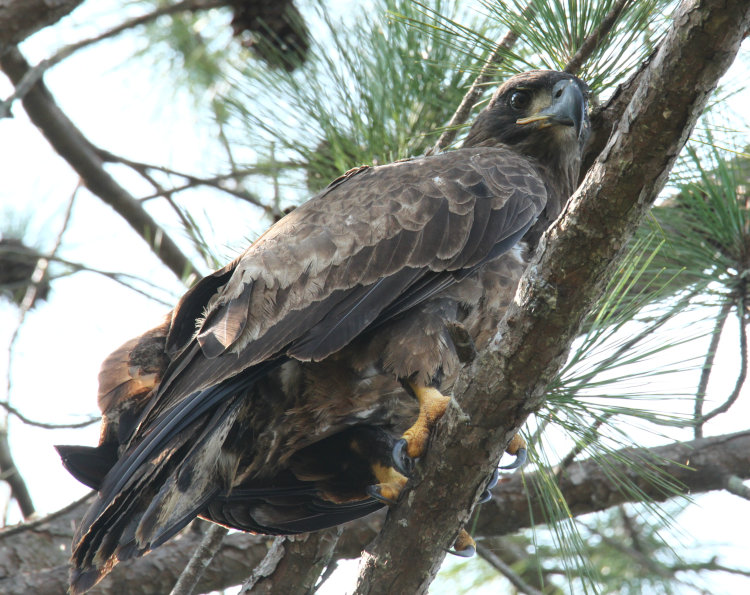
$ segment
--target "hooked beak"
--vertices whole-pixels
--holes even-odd
[[[535,122],[541,122],[541,128],[555,124],[575,127],[576,135],[580,138],[585,118],[585,99],[579,87],[573,80],[566,79],[557,82],[553,88],[552,93],[553,98],[550,106],[531,116],[516,120],[516,124],[523,125]]]

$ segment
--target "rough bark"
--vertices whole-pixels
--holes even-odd
[[[260,569],[262,565],[256,566],[251,577],[242,585],[241,594],[271,595],[281,593],[288,595],[306,595],[313,592],[316,582],[333,557],[334,549],[343,529],[339,527],[324,531],[295,537],[281,538],[273,544],[278,550],[271,563]]]
[[[613,485],[609,469],[624,480],[634,483],[644,495],[654,501],[661,502],[673,497],[675,493],[692,494],[726,488],[727,477],[735,475],[744,479],[750,478],[750,470],[747,466],[750,455],[750,430],[721,436],[674,443],[649,449],[625,448],[598,461],[590,459],[575,463],[566,468],[557,484],[571,513],[575,516],[599,511],[632,501],[627,493]],[[532,490],[525,494],[521,474],[516,474],[493,489],[493,499],[482,506],[476,530],[478,535],[505,535],[529,526],[529,515],[541,522],[545,517],[545,511],[537,493]],[[658,475],[669,487],[644,479],[642,471],[644,467]],[[537,481],[537,473],[525,475],[526,484],[530,485]]]
[[[653,471],[672,475],[676,492],[691,495],[724,488],[729,478],[750,479],[750,430],[739,433],[672,444],[649,449],[626,448],[605,458],[604,465],[590,459],[570,465],[560,479],[560,490],[574,515],[594,512],[628,501],[628,496],[610,479],[614,476],[628,475],[652,499],[662,501],[673,495],[635,476],[628,461],[649,461]],[[76,523],[90,502],[86,501],[52,521],[26,530],[10,527],[11,534],[0,533],[0,592],[9,595],[54,595],[64,592],[67,586],[69,548]],[[91,592],[102,595],[137,592],[145,595],[169,592],[184,567],[202,540],[205,523],[198,521],[194,526],[145,557],[120,564]],[[530,526],[529,502],[535,519],[540,522],[543,518],[539,501],[532,495],[529,501],[518,473],[495,487],[492,500],[482,507],[475,535],[480,540],[503,535]],[[238,533],[228,535],[198,585],[199,592],[218,590],[242,583],[267,554],[269,538]],[[383,514],[376,514],[347,525],[333,552],[333,559],[358,557],[363,547],[375,537],[382,526]],[[295,562],[285,567],[278,561],[277,586],[294,575]],[[306,541],[299,541],[294,547],[297,553],[306,549]],[[315,540],[330,543],[331,537],[322,532]],[[525,478],[528,485],[536,481],[536,473],[528,473]],[[318,545],[305,551],[324,551]],[[305,553],[302,557],[309,565],[309,557]]]
[[[69,13],[84,1],[82,0],[0,0],[0,54],[6,48],[17,44],[39,30],[53,24]]]
[[[610,139],[558,221],[552,225],[522,281],[516,299],[500,330],[501,342],[494,348],[483,353],[462,374],[454,390],[459,406],[451,408],[441,422],[430,447],[403,498],[393,507],[383,531],[363,554],[357,595],[398,592],[424,593],[440,567],[447,548],[461,525],[465,523],[490,471],[513,434],[542,402],[546,386],[563,363],[581,320],[615,268],[611,265],[664,185],[669,172],[717,82],[734,59],[750,18],[750,4],[745,1],[684,1],[674,16],[674,24],[640,78],[631,100]]]

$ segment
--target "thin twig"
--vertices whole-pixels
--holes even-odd
[[[29,90],[22,102],[30,119],[43,133],[51,145],[71,166],[81,177],[89,190],[109,205],[144,239],[155,254],[175,275],[189,286],[200,276],[198,270],[170,236],[130,193],[105,170],[103,161],[96,148],[83,134],[60,108],[45,83],[41,80]],[[0,55],[0,69],[17,85],[31,67],[19,49],[12,46]]]
[[[477,547],[477,553],[494,567],[499,572],[508,579],[508,581],[522,593],[529,595],[543,595],[543,593],[527,583],[508,565],[490,549],[478,542]]]
[[[211,524],[207,529],[203,539],[183,571],[174,587],[169,595],[190,595],[193,591],[204,571],[220,548],[224,537],[228,533],[228,528],[215,524]]]
[[[747,330],[746,311],[747,304],[744,292],[740,294],[737,306],[737,310],[739,325],[740,355],[740,370],[733,390],[723,404],[722,404],[700,418],[696,419],[694,423],[701,424],[729,410],[739,397],[747,376],[748,360]]]
[[[560,461],[554,468],[556,477],[558,481],[563,472],[572,464],[577,456],[587,447],[597,439],[598,433],[598,429],[613,416],[610,412],[597,417],[593,424],[585,430],[584,438],[573,447]]]
[[[6,401],[2,404],[10,413],[10,398],[12,387],[12,371],[14,347],[28,312],[34,304],[40,285],[44,279],[51,259],[45,256],[38,259],[20,306],[17,323],[9,341],[8,350],[6,385]],[[32,499],[24,480],[13,460],[8,440],[7,421],[7,415],[0,424],[0,449],[2,456],[0,467],[5,473],[4,480],[11,486],[11,493],[21,509],[24,518],[31,516],[35,511]],[[68,227],[77,193],[81,187],[80,183],[75,189],[68,202],[61,227],[49,255],[54,256],[60,247],[64,234]]]
[[[492,53],[487,59],[444,130],[433,147],[426,151],[427,155],[439,153],[447,147],[456,137],[459,127],[466,122],[475,104],[480,97],[486,84],[490,79],[492,72],[503,62],[505,55],[514,45],[519,37],[518,32],[511,29],[506,34],[498,43]],[[521,13],[520,19],[528,19],[534,14],[533,2],[530,2]]]
[[[573,74],[577,74],[580,70],[583,64],[601,44],[615,24],[623,11],[633,0],[619,0],[604,17],[598,25],[586,38],[576,52],[566,65],[563,71]]]
[[[277,166],[265,167],[256,167],[234,170],[225,174],[220,174],[207,178],[203,178],[160,165],[150,164],[132,160],[100,149],[99,154],[103,160],[113,163],[120,163],[133,169],[148,181],[155,188],[156,192],[139,198],[139,202],[145,202],[198,186],[210,186],[250,203],[264,210],[267,215],[272,215],[272,209],[263,203],[260,198],[244,189],[238,189],[228,188],[220,183],[224,181],[259,174],[272,174],[284,167],[296,167],[295,163],[282,163]],[[165,174],[178,176],[188,180],[185,184],[167,189],[163,188],[151,175],[149,171],[157,171]]]
[[[50,522],[74,509],[92,497],[96,493],[92,491],[79,499],[50,514],[32,521],[20,523],[16,525],[11,526],[0,529],[0,540],[26,531],[30,531],[35,529]]]
[[[715,357],[718,347],[723,328],[727,320],[732,308],[735,304],[732,300],[728,300],[722,306],[716,320],[715,326],[702,369],[698,387],[696,393],[694,411],[694,438],[703,438],[703,428],[702,411],[708,384],[711,374]]]
[[[0,103],[0,119],[8,116],[13,102],[22,99],[29,91],[42,77],[47,70],[69,57],[74,53],[88,46],[108,38],[116,36],[125,31],[152,21],[161,16],[183,11],[207,9],[227,5],[226,0],[187,0],[176,4],[161,7],[151,12],[128,20],[115,27],[100,34],[63,47],[53,55],[41,61],[27,72],[15,87],[14,92],[4,101]]]
[[[51,423],[36,421],[27,417],[9,403],[8,401],[0,400],[0,407],[4,409],[7,413],[13,415],[26,425],[47,429],[76,429],[86,427],[95,424],[101,420],[101,416],[95,416],[81,422],[67,423]]]
[[[64,273],[58,274],[54,277],[48,277],[48,279],[54,279],[59,278],[80,272],[89,272],[102,276],[163,305],[171,308],[173,306],[177,296],[173,296],[174,299],[169,301],[152,295],[130,283],[128,280],[136,281],[156,290],[160,290],[165,291],[164,287],[156,284],[138,276],[122,272],[116,272],[106,271],[90,267],[81,263],[65,259],[58,256],[50,255],[46,255],[39,253],[34,254],[32,250],[26,249],[22,250],[18,248],[10,246],[4,246],[0,248],[0,253],[17,253],[29,256],[36,256],[37,259],[45,258],[51,262],[62,264],[73,270]],[[13,287],[13,285],[6,284],[4,287]],[[26,286],[25,282],[22,286]]]
[[[158,191],[141,197],[137,200],[144,202],[162,197],[166,194],[174,194],[200,186],[208,186],[224,192],[254,205],[264,210],[267,214],[271,214],[271,208],[262,203],[260,199],[244,189],[229,188],[221,183],[230,180],[235,180],[251,173],[247,170],[243,171],[233,172],[222,174],[206,178],[201,178],[190,176],[186,183],[172,187],[168,189],[161,189]],[[259,173],[256,167],[253,173]]]

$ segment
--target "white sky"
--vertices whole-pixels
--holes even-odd
[[[11,402],[30,418],[61,423],[78,420],[96,412],[96,381],[100,362],[116,346],[156,324],[167,308],[99,276],[84,272],[55,282],[51,298],[28,315],[14,350]],[[179,95],[164,102],[166,92],[138,60],[127,62],[138,46],[132,37],[125,37],[84,50],[46,74],[45,81],[65,112],[97,146],[139,161],[171,166],[178,170],[210,172],[219,168],[220,158],[215,157],[216,144],[207,137],[208,131],[195,121],[190,104]],[[10,209],[33,215],[28,237],[46,249],[58,231],[65,206],[77,184],[77,176],[30,123],[20,105],[14,105],[15,118],[0,121],[0,217]],[[134,232],[99,199],[85,191],[79,192],[61,256],[106,270],[128,272],[149,278],[176,297],[183,287],[151,254]],[[51,512],[89,491],[64,471],[52,446],[56,444],[96,444],[99,428],[51,431],[28,427],[11,417],[9,423],[13,454],[40,513]],[[747,518],[747,504],[723,492],[701,497],[679,520],[685,538],[699,547],[723,554],[723,563],[747,567],[750,553],[744,535],[737,535],[737,520]],[[21,48],[32,65],[62,45],[92,35],[120,18],[117,1],[86,2],[73,16],[33,37]],[[235,248],[242,245],[243,239],[260,231],[256,210],[206,190],[194,193],[190,200],[202,205],[210,219],[217,244]],[[718,358],[727,370],[712,386],[712,396],[720,402],[731,389],[738,364],[736,332],[731,326]],[[748,406],[746,402],[708,427],[710,435],[747,429]],[[18,313],[3,301],[0,305],[0,341],[7,347]],[[711,592],[737,592],[748,584],[726,575],[713,574]],[[124,178],[127,187],[146,194],[150,189],[130,175]],[[0,98],[13,92],[5,78],[0,76]],[[735,110],[746,109],[747,96],[734,99]],[[0,359],[0,373],[5,377],[7,358]],[[497,592],[494,584],[486,592]],[[743,67],[738,76],[747,76]]]

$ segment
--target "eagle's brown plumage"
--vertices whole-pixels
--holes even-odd
[[[142,554],[163,543],[198,515],[231,527],[270,534],[289,534],[324,528],[363,516],[396,497],[404,482],[404,460],[393,462],[391,453],[400,437],[409,457],[424,450],[424,436],[444,408],[444,400],[458,372],[459,360],[451,329],[459,325],[480,349],[488,343],[513,295],[527,255],[574,188],[586,133],[585,86],[573,76],[551,71],[535,71],[513,77],[500,87],[476,121],[461,149],[438,155],[352,170],[272,227],[236,260],[193,286],[163,324],[119,348],[102,365],[99,401],[105,415],[99,447],[59,447],[66,466],[79,479],[100,492],[77,531],[73,551],[72,589],[77,593],[92,587],[118,561]]]

